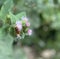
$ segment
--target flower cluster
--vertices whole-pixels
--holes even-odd
[[[16,21],[16,25],[15,23],[16,29],[17,37],[24,35],[30,35],[28,36],[32,35],[32,30],[28,27],[30,27],[30,22],[29,22],[27,17],[22,17],[21,20]]]

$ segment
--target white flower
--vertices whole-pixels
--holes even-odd
[[[28,18],[26,17],[22,17],[22,20],[27,21],[28,21]]]
[[[17,38],[21,37],[20,36],[20,34],[17,34]]]
[[[28,31],[28,35],[32,35],[32,30],[30,28]]]
[[[21,29],[22,31],[22,22],[20,21],[16,21],[16,26],[20,32]]]

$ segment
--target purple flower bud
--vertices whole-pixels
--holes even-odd
[[[22,22],[20,21],[16,21],[16,26],[20,32],[21,29],[22,31]]]
[[[30,22],[26,22],[26,26],[29,27],[30,26]]]
[[[28,31],[28,35],[32,35],[32,30],[30,28]]]

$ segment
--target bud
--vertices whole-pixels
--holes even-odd
[[[28,31],[28,35],[32,35],[32,30],[30,28]]]
[[[10,15],[7,15],[6,18],[5,23],[11,25],[11,22]]]
[[[20,32],[21,29],[22,31],[22,25],[21,21],[16,21],[16,26]]]
[[[28,22],[26,22],[26,26],[29,27],[30,25],[30,23]]]

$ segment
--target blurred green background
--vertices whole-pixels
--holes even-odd
[[[13,53],[12,47],[12,43],[14,39],[15,38],[11,37],[8,33],[7,35],[6,29],[7,30],[6,28],[4,32],[4,28],[1,27],[4,26],[3,22],[4,24],[6,17],[6,16],[9,12],[10,11],[15,15],[22,12],[26,12],[27,17],[28,17],[31,24],[31,29],[32,27],[33,32],[32,36],[28,37],[27,37],[23,40],[21,42],[23,46],[27,46],[31,48],[35,51],[36,55],[39,55],[41,51],[45,50],[46,49],[54,49],[57,53],[57,55],[53,58],[56,59],[60,59],[60,52],[59,54],[60,50],[60,0],[0,0],[0,59],[5,59],[3,58],[8,59],[15,59],[16,56],[16,59],[27,59],[24,57],[26,57],[24,53],[25,52],[18,51],[23,49],[20,48],[20,45],[17,52],[22,52],[20,53],[19,53],[15,56]]]

